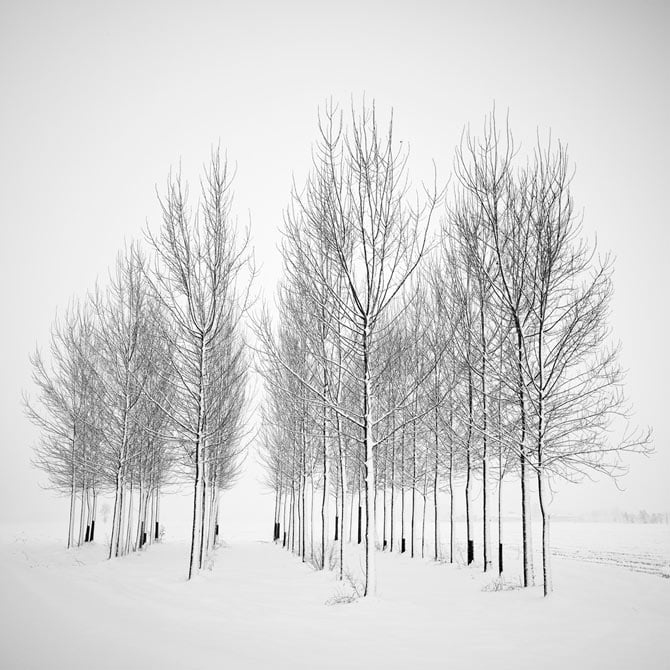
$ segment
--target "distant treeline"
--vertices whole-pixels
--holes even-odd
[[[636,513],[632,513],[624,512],[620,514],[616,521],[628,523],[657,524],[666,524],[670,523],[670,516],[667,512],[663,513],[659,512],[649,513],[645,510],[641,510]]]
[[[567,520],[589,522],[607,522],[626,523],[649,524],[670,524],[670,514],[667,512],[654,512],[650,513],[645,510],[641,510],[637,512],[627,512],[616,509],[612,510],[607,510],[595,511],[571,517],[564,517],[553,516],[553,520]]]

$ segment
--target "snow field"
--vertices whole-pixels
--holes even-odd
[[[3,626],[0,630],[0,667],[5,668],[296,668],[412,668],[461,666],[471,668],[668,668],[670,656],[670,580],[609,566],[554,559],[555,594],[543,600],[540,588],[493,591],[496,573],[483,574],[479,568],[412,559],[407,555],[378,553],[378,597],[346,603],[326,605],[351,590],[337,581],[335,572],[319,572],[271,542],[243,540],[218,548],[211,566],[189,583],[185,579],[188,544],[175,539],[122,559],[107,561],[105,547],[98,543],[67,552],[57,533],[33,529],[27,531],[5,528],[0,553]],[[356,545],[347,545],[347,571],[357,580],[363,556]],[[508,584],[518,583],[518,565],[510,560]]]
[[[636,524],[589,522],[552,521],[550,531],[552,560],[558,558],[618,566],[631,570],[670,578],[670,524]],[[521,522],[516,520],[505,520],[503,528],[504,566],[513,566],[521,556]],[[464,522],[458,520],[455,525],[455,539],[454,555],[461,563],[466,561],[466,527]],[[533,551],[536,570],[541,569],[541,523],[533,522]],[[482,533],[481,520],[472,522],[472,536],[474,540],[476,565],[481,565],[482,557],[481,553]],[[442,522],[440,526],[440,550],[442,556],[449,557],[449,524]],[[494,569],[497,565],[497,520],[490,523],[490,539]],[[433,537],[426,539],[426,555],[433,555]],[[561,583],[556,583],[557,590],[561,590]]]

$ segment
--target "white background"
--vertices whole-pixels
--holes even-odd
[[[441,179],[447,180],[461,130],[468,122],[476,132],[494,101],[500,115],[509,109],[512,127],[524,149],[531,145],[538,128],[566,141],[577,170],[573,188],[577,206],[584,211],[584,231],[617,256],[612,321],[615,336],[622,341],[630,395],[639,424],[654,426],[657,454],[652,459],[632,458],[622,494],[610,482],[567,488],[556,501],[562,511],[608,508],[670,510],[667,383],[668,279],[665,260],[669,246],[667,194],[670,177],[668,118],[668,5],[664,2],[294,2],[2,2],[0,10],[0,520],[43,519],[61,513],[51,494],[38,489],[43,478],[29,464],[36,433],[21,414],[20,393],[31,388],[28,354],[37,343],[46,348],[51,320],[73,295],[82,295],[106,274],[123,242],[141,236],[144,225],[159,226],[155,188],[162,189],[169,168],[179,164],[194,186],[212,145],[220,141],[237,167],[236,208],[241,224],[250,223],[261,272],[260,289],[271,296],[279,267],[278,234],[293,175],[300,184],[308,168],[311,144],[316,138],[316,108],[331,96],[345,107],[365,96],[383,111],[394,108],[397,138],[410,143],[415,180],[429,176],[435,159]],[[259,521],[265,508],[252,455],[246,476],[224,505],[246,519]]]

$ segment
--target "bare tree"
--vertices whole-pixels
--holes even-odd
[[[350,424],[363,450],[365,519],[365,595],[374,593],[376,579],[374,555],[376,539],[374,497],[376,489],[375,468],[376,432],[389,415],[389,410],[380,406],[373,376],[383,365],[384,337],[383,318],[425,254],[429,222],[438,198],[434,192],[423,204],[411,207],[409,203],[405,152],[394,145],[392,121],[385,132],[378,127],[376,110],[364,108],[360,114],[352,111],[351,126],[345,129],[341,113],[331,104],[320,121],[320,139],[315,151],[313,172],[303,194],[295,193],[293,199],[300,216],[289,220],[289,238],[303,273],[312,283],[303,282],[317,304],[320,296],[327,295],[339,320],[340,336],[349,344],[352,354],[351,363],[343,371],[357,398],[355,405],[343,407],[324,394],[323,388],[306,379],[300,379],[314,395]],[[276,356],[278,352],[267,327],[261,336],[267,356]],[[331,284],[329,268],[337,268],[336,275],[343,278],[341,291]]]
[[[527,401],[523,367],[523,355],[525,332],[530,311],[525,290],[525,279],[533,262],[530,244],[529,222],[525,214],[525,189],[514,185],[512,177],[512,162],[515,151],[513,139],[508,126],[499,131],[494,112],[486,118],[482,137],[476,138],[466,131],[457,150],[455,169],[459,184],[471,198],[478,213],[482,218],[482,229],[489,231],[495,265],[496,279],[490,278],[489,283],[496,297],[503,305],[513,325],[516,338],[516,390],[520,421],[517,451],[519,455],[521,492],[523,573],[524,586],[534,582],[529,504],[526,496],[528,451],[527,438]]]
[[[549,545],[549,522],[547,489],[552,473],[571,478],[589,469],[615,476],[621,473],[620,456],[623,451],[649,451],[649,431],[637,431],[626,434],[620,442],[610,443],[607,431],[613,418],[627,413],[622,388],[623,373],[618,363],[617,349],[609,345],[609,329],[607,320],[612,289],[610,257],[596,257],[596,248],[581,237],[580,224],[574,213],[570,187],[571,178],[566,148],[560,142],[554,146],[550,138],[544,146],[538,143],[533,162],[523,182],[527,185],[534,261],[532,272],[526,281],[532,320],[524,342],[524,358],[528,395],[532,412],[535,447],[532,462],[537,478],[542,527],[543,590],[546,597],[552,590]]]
[[[140,403],[144,388],[151,373],[157,343],[152,321],[153,315],[148,302],[149,286],[145,277],[144,260],[138,248],[134,246],[120,254],[106,291],[97,288],[91,302],[96,315],[96,343],[99,354],[97,366],[88,365],[90,372],[95,375],[98,390],[98,423],[102,430],[105,471],[115,496],[109,552],[109,557],[122,555],[129,549],[132,520],[133,471],[141,454],[141,436],[138,422]]]
[[[96,444],[90,422],[94,396],[87,358],[93,355],[93,331],[90,314],[80,303],[73,301],[60,319],[55,320],[51,330],[50,364],[46,363],[38,348],[30,359],[33,370],[33,381],[38,390],[37,404],[32,402],[26,394],[23,399],[26,415],[34,425],[40,429],[40,442],[36,445],[33,463],[47,474],[51,485],[58,491],[69,493],[70,499],[67,544],[68,549],[73,546],[76,501],[78,485],[82,489],[81,510],[83,516],[85,499],[88,495],[87,477],[92,459],[90,453]],[[81,528],[78,539],[81,544]]]
[[[573,212],[567,154],[564,145],[538,144],[532,161],[522,170],[512,170],[514,147],[509,127],[499,132],[494,112],[487,117],[481,138],[465,133],[457,153],[456,170],[462,192],[457,211],[461,237],[468,252],[466,262],[479,287],[483,421],[478,430],[484,445],[495,439],[499,447],[499,518],[501,487],[510,447],[518,454],[520,466],[524,569],[524,586],[533,582],[531,539],[526,484],[529,467],[536,474],[542,519],[543,579],[545,596],[550,592],[548,489],[552,475],[572,478],[590,469],[618,475],[617,457],[624,451],[649,451],[649,432],[642,431],[627,432],[618,444],[609,444],[605,431],[614,416],[627,416],[621,387],[622,379],[615,348],[608,347],[607,311],[612,290],[609,258],[597,259],[595,248],[582,240],[580,226]],[[495,396],[490,397],[484,388],[492,352],[483,344],[486,339],[500,347]],[[504,395],[510,393],[517,396],[518,420],[503,419]],[[493,397],[497,403],[497,424],[495,430],[489,430],[486,409]],[[490,296],[488,315],[484,312],[484,296]],[[509,439],[518,424],[518,440]],[[497,319],[487,330],[485,322]],[[513,386],[504,381],[515,377]]]
[[[207,450],[210,399],[206,394],[221,370],[214,359],[218,343],[236,338],[240,318],[248,306],[248,286],[242,286],[243,272],[249,268],[248,233],[240,240],[231,213],[232,196],[231,187],[232,177],[225,157],[218,150],[213,152],[201,182],[201,196],[194,213],[188,208],[188,188],[179,175],[169,175],[166,195],[159,198],[163,222],[160,232],[156,237],[148,229],[147,236],[154,248],[156,256],[153,281],[161,302],[171,316],[174,358],[172,366],[178,390],[174,402],[160,402],[185,449],[186,460],[192,465],[193,499],[193,513],[188,578],[192,577],[199,551],[205,520],[202,510],[202,490],[207,477]]]

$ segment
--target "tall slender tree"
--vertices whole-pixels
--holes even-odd
[[[207,392],[222,373],[215,354],[220,343],[237,337],[240,317],[247,310],[249,293],[244,273],[249,267],[248,232],[240,238],[231,212],[232,200],[232,176],[225,156],[215,150],[201,180],[201,195],[195,211],[191,212],[188,203],[188,187],[179,175],[169,175],[166,194],[159,198],[162,212],[162,226],[157,236],[147,229],[147,236],[155,251],[154,283],[159,299],[170,315],[172,323],[173,372],[177,390],[175,402],[159,401],[172,422],[184,450],[185,460],[192,472],[193,504],[191,543],[188,573],[189,580],[202,561],[199,550],[205,522],[202,503],[209,467],[207,445],[212,436],[208,431],[212,418],[208,413],[212,404]]]

